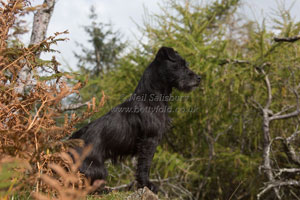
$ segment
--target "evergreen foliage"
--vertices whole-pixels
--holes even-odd
[[[160,198],[168,199],[299,199],[299,171],[300,166],[299,145],[299,116],[283,118],[269,122],[269,139],[265,132],[266,119],[290,113],[299,110],[300,69],[299,44],[297,37],[300,30],[300,22],[294,21],[288,11],[280,7],[275,17],[256,21],[241,19],[237,12],[242,2],[241,0],[217,0],[203,4],[196,0],[166,0],[161,5],[161,14],[146,16],[145,24],[140,27],[148,41],[139,41],[140,46],[126,49],[126,42],[122,42],[120,33],[113,30],[112,26],[98,21],[94,8],[91,8],[91,25],[85,26],[91,48],[80,44],[82,52],[75,55],[78,59],[78,69],[74,83],[76,91],[79,87],[77,79],[86,84],[79,92],[81,98],[68,98],[66,103],[90,101],[94,97],[99,100],[103,98],[102,90],[107,98],[106,104],[94,115],[83,123],[86,123],[104,114],[131,95],[144,70],[161,46],[171,46],[190,63],[190,68],[203,77],[201,87],[188,94],[173,90],[173,96],[182,98],[170,102],[172,122],[172,127],[163,139],[162,145],[158,148],[154,158],[150,177],[161,187]],[[8,119],[6,115],[0,114],[2,121],[0,125],[2,137],[0,148],[2,153],[16,157],[28,154],[33,171],[15,173],[21,165],[23,170],[28,170],[15,160],[8,162],[0,161],[0,194],[6,198],[17,191],[28,187],[17,188],[18,180],[25,180],[36,172],[51,173],[45,164],[56,159],[56,149],[48,145],[49,141],[59,140],[70,133],[75,122],[78,127],[83,125],[69,110],[64,117],[57,102],[66,97],[70,92],[55,96],[52,91],[63,92],[65,88],[71,88],[66,82],[64,87],[58,87],[57,82],[70,80],[71,74],[57,71],[58,64],[55,60],[47,61],[36,58],[34,53],[54,51],[49,46],[63,39],[52,37],[41,43],[27,48],[12,35],[8,35],[9,27],[16,27],[14,9],[22,10],[15,1],[11,1],[15,6],[6,5],[8,12],[1,11],[10,23],[0,24],[3,29],[1,42],[0,67],[2,74],[0,78],[2,99],[0,106],[4,107],[18,101],[34,98],[25,112],[21,111],[22,105],[28,105],[28,101],[12,108],[18,108],[18,115],[24,113],[17,122],[23,126],[16,126],[12,123],[7,127]],[[36,83],[42,83],[35,88],[43,87],[46,94],[59,99],[49,106],[52,115],[43,124],[37,120],[31,134],[27,131],[28,120],[33,119],[44,100],[40,97],[32,96],[29,90],[22,96],[15,94],[14,89],[18,71],[25,63],[36,68],[50,69],[51,73],[40,75],[38,70],[33,70]],[[110,188],[125,184],[132,185],[136,160],[132,159],[116,166],[108,162],[109,177],[106,183]],[[114,192],[102,198],[113,199],[124,199],[129,193]],[[266,147],[270,147],[269,156],[271,170],[266,168]],[[47,114],[49,110],[43,110],[38,120]],[[30,179],[30,189],[36,180]],[[13,118],[18,116],[8,110]],[[26,140],[18,136],[26,134]],[[45,93],[36,91],[37,96]],[[48,187],[38,182],[38,186]],[[37,139],[31,136],[37,134]],[[82,109],[75,112],[82,113]],[[43,166],[39,168],[41,162]]]
[[[91,25],[82,26],[89,37],[88,43],[93,47],[91,49],[82,44],[78,43],[82,50],[82,54],[75,53],[75,56],[78,60],[78,65],[82,70],[87,72],[94,77],[96,77],[111,70],[115,66],[118,59],[123,51],[125,47],[125,42],[122,42],[120,33],[118,31],[114,31],[111,23],[106,23],[98,22],[98,15],[97,15],[94,7],[92,5],[90,12],[89,18],[91,21]]]
[[[182,1],[170,0],[161,5],[162,14],[147,16],[143,29],[143,33],[148,39],[147,43],[142,43],[142,48],[134,49],[120,59],[116,68],[97,81],[97,88],[105,91],[109,98],[104,108],[96,117],[100,116],[129,96],[134,89],[143,71],[159,47],[168,46],[175,48],[190,64],[191,69],[204,77],[201,88],[188,95],[175,90],[174,96],[188,96],[182,100],[169,102],[174,111],[170,113],[173,119],[172,128],[164,139],[164,143],[156,153],[152,171],[152,177],[157,179],[170,178],[166,183],[162,181],[161,185],[164,197],[184,199],[255,199],[268,180],[261,168],[263,160],[264,136],[262,130],[263,117],[257,103],[264,105],[268,98],[268,91],[265,82],[265,74],[269,76],[272,87],[272,103],[270,108],[275,113],[297,104],[294,92],[292,88],[299,83],[299,45],[295,43],[277,43],[273,39],[275,35],[286,37],[297,35],[299,31],[299,24],[293,21],[287,10],[280,10],[276,19],[270,19],[274,25],[271,29],[266,27],[265,18],[258,22],[252,21],[240,20],[236,12],[242,2],[238,0],[229,0],[215,1],[206,5],[202,5],[197,1]],[[271,122],[271,138],[288,137],[295,131],[298,123],[296,118]],[[289,159],[282,143],[275,141],[272,147],[272,165],[276,171],[282,168],[297,167]],[[292,187],[281,190],[282,198],[291,199],[293,194],[299,195],[296,189]],[[275,199],[275,193],[270,191],[265,194],[264,199]],[[122,170],[118,171],[110,170],[113,175],[122,174]],[[116,180],[110,178],[110,184],[121,183]],[[289,178],[296,178],[298,174],[290,174]],[[126,178],[131,179],[125,171]]]

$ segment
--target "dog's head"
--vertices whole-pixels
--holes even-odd
[[[159,71],[159,75],[163,77],[171,86],[177,88],[178,90],[188,92],[199,86],[201,78],[200,76],[196,74],[191,70],[189,69],[188,64],[173,48],[163,47],[161,47],[158,52],[155,59],[157,59],[161,64]]]

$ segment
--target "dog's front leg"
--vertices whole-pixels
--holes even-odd
[[[150,137],[152,138],[146,138],[139,142],[138,147],[138,158],[137,171],[136,176],[138,184],[138,188],[142,188],[146,186],[152,191],[157,194],[158,190],[157,186],[150,182],[149,179],[150,168],[154,153],[158,144],[158,139],[154,137]]]

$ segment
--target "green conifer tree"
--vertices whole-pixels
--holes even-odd
[[[90,10],[89,18],[91,21],[90,25],[83,26],[85,31],[89,37],[88,42],[90,44],[91,48],[90,48],[83,44],[77,43],[81,48],[82,53],[75,53],[75,55],[78,60],[78,66],[83,70],[89,73],[93,76],[100,76],[114,68],[117,62],[120,57],[126,46],[126,42],[121,41],[121,35],[119,31],[113,30],[113,26],[111,23],[107,23],[99,22],[98,16],[94,7],[92,6]]]

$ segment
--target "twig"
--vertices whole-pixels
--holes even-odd
[[[296,110],[292,112],[287,114],[281,115],[275,115],[271,117],[270,118],[271,122],[273,120],[277,120],[286,119],[298,116],[300,114],[300,110]]]
[[[223,61],[222,59],[220,65],[223,65],[231,63],[234,64],[250,64],[250,62],[246,60],[231,59],[224,59]]]
[[[26,131],[29,131],[31,129],[39,115],[40,111],[42,110],[44,106],[47,101],[47,97],[46,100],[42,102],[42,104],[37,112],[34,117],[32,121],[28,127]]]
[[[300,40],[300,35],[296,36],[290,37],[275,37],[273,38],[275,42],[294,42]]]
[[[264,76],[265,74],[265,83],[267,87],[268,99],[266,104],[264,108],[265,110],[269,109],[270,106],[272,101],[272,93],[271,84],[268,76],[264,71],[262,68],[261,70],[263,74]]]
[[[300,200],[300,199],[292,190],[290,191],[293,196],[298,200]]]
[[[243,181],[241,181],[234,191],[231,195],[229,199],[229,200],[233,199],[232,198],[238,190],[240,186],[245,182]]]
[[[252,106],[257,110],[262,112],[263,108],[261,104],[254,99],[250,99],[250,100],[249,104],[250,102]]]
[[[296,173],[300,172],[300,168],[283,168],[278,170],[280,171],[275,175],[276,177],[281,175],[283,173]]]
[[[174,179],[178,179],[180,177],[178,176],[174,176],[176,177],[171,177],[163,179],[150,179],[151,182],[161,183],[170,181],[170,180]]]
[[[112,187],[110,187],[106,186],[105,188],[109,190],[118,190],[126,188],[129,188],[133,186],[135,182],[136,181],[133,181],[127,184],[123,184],[118,186]]]
[[[298,181],[293,180],[289,180],[287,181],[279,181],[271,182],[258,194],[257,195],[257,199],[259,200],[263,194],[267,192],[269,190],[273,188],[275,188],[283,186],[300,186],[300,182]]]
[[[275,120],[286,119],[298,116],[300,113],[299,96],[299,95],[296,89],[294,87],[293,92],[296,98],[297,103],[296,106],[296,110],[287,114],[282,114],[281,116],[281,113],[285,112],[283,111],[282,111],[274,115],[270,118],[270,121]],[[291,72],[294,78],[294,74],[291,70]]]
[[[298,126],[300,125],[297,125],[296,130],[293,134],[286,139],[288,144],[289,143],[290,143],[296,139],[296,138],[300,133],[300,131],[298,131]]]
[[[282,110],[277,113],[274,114],[274,116],[278,116],[281,115],[281,114],[286,112],[291,109],[297,107],[295,106],[287,106],[283,108],[282,109]]]
[[[286,153],[289,159],[295,164],[299,166],[300,166],[300,158],[297,154],[294,148],[291,144],[291,142],[293,142],[300,133],[300,131],[298,131],[298,124],[296,130],[291,136],[287,137],[289,138],[278,137],[274,138],[277,140],[281,140],[283,143],[286,149]]]
[[[133,181],[127,184],[123,184],[118,186],[112,187],[106,186],[105,188],[109,190],[119,190],[125,188],[130,188],[134,185],[136,181]],[[176,177],[171,177],[164,179],[150,179],[150,181],[156,183],[154,182],[159,183],[169,182],[170,180],[179,178],[179,176],[174,176]]]
[[[80,103],[71,104],[64,106],[63,106],[58,110],[61,112],[67,111],[70,110],[76,110],[81,108],[85,106],[87,106],[92,102],[90,101],[86,101],[88,102]]]
[[[193,194],[189,191],[180,185],[170,184],[172,183],[168,183],[166,184],[170,186],[170,187],[175,189],[176,190],[178,195],[182,195],[183,194],[188,195],[186,196],[190,199],[193,199]],[[179,190],[180,193],[178,193]]]

